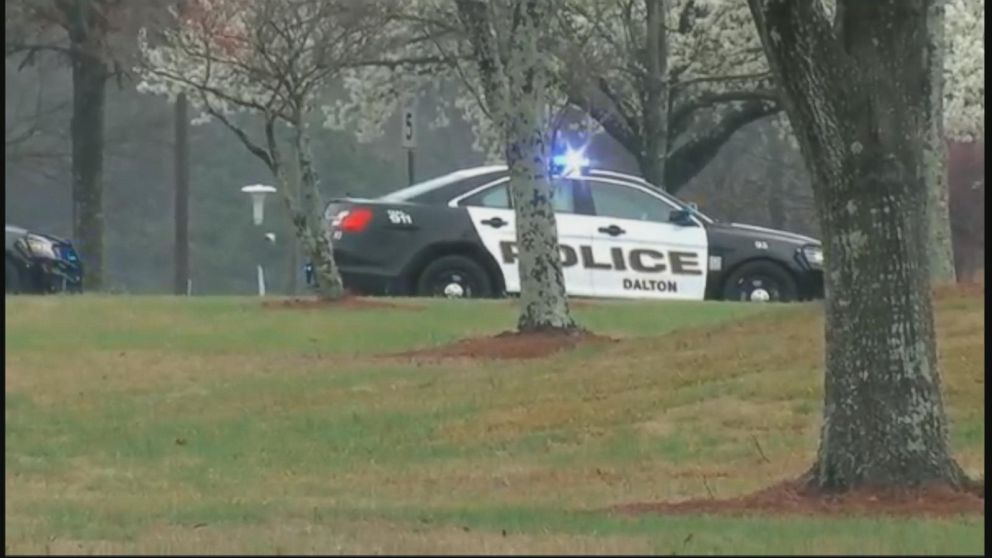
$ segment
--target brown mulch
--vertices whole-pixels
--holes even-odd
[[[837,515],[952,516],[984,514],[984,481],[964,490],[958,490],[948,485],[932,485],[909,489],[861,489],[841,494],[828,494],[812,490],[800,481],[790,480],[744,496],[726,499],[698,499],[676,502],[634,503],[613,507],[610,511],[624,515],[660,514],[665,515],[799,515]]]
[[[335,300],[322,299],[317,297],[293,298],[265,301],[262,306],[269,309],[295,309],[304,310],[327,309],[347,309],[351,310],[372,309],[390,309],[423,310],[422,306],[411,304],[399,304],[384,300],[379,300],[349,295]]]
[[[428,348],[389,354],[384,356],[434,359],[439,358],[523,359],[530,359],[543,357],[581,345],[615,343],[616,339],[595,334],[581,330],[566,332],[520,332],[510,331],[491,336],[462,339],[449,344]]]

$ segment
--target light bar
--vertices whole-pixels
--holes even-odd
[[[588,158],[584,156],[583,150],[575,150],[567,145],[564,153],[552,156],[550,173],[554,176],[568,176],[581,175],[591,164]]]

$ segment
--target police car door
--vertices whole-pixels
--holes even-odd
[[[508,293],[520,293],[518,257],[516,242],[515,215],[510,203],[508,178],[504,177],[478,188],[464,196],[455,199],[452,203],[466,208],[474,228],[483,244],[500,266]],[[594,296],[591,273],[580,264],[569,249],[574,246],[591,244],[594,221],[589,217],[575,214],[575,198],[571,183],[556,183],[553,199],[555,207],[559,241],[562,246],[564,280],[567,292],[573,295]]]
[[[669,219],[676,206],[642,186],[619,180],[598,178],[587,180],[598,225],[594,233],[593,258],[588,262],[593,278],[593,285],[598,296],[626,298],[690,299],[704,299],[708,258],[708,243],[705,229],[697,220],[684,224],[671,223]]]

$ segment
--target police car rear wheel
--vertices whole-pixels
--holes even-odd
[[[798,288],[795,281],[788,271],[779,265],[771,262],[751,262],[743,265],[730,274],[725,283],[723,295],[724,300],[737,301],[764,302],[790,302],[797,299]]]
[[[473,260],[464,256],[453,255],[441,257],[430,264],[422,272],[418,281],[418,295],[423,296],[457,298],[483,298],[491,296],[492,290],[490,278],[482,266]]]

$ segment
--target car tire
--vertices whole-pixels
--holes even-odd
[[[23,282],[19,268],[9,259],[5,259],[5,294],[20,294],[23,289]]]
[[[768,261],[754,261],[746,263],[735,269],[728,275],[724,283],[722,295],[723,300],[732,301],[763,302],[792,302],[798,300],[798,285],[791,273],[782,266],[776,263]]]
[[[492,296],[492,282],[488,274],[482,266],[473,259],[458,255],[450,255],[438,258],[426,266],[421,273],[417,282],[417,292],[418,296],[435,297],[464,298],[487,298]]]

